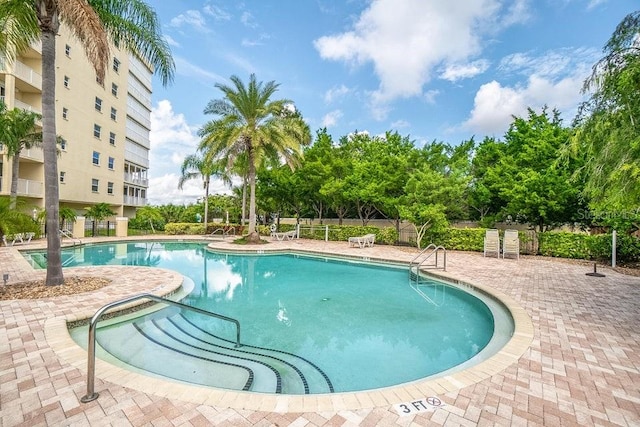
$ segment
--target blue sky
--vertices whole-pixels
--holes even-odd
[[[570,123],[583,96],[579,90],[592,65],[602,56],[602,48],[623,17],[638,8],[637,0],[313,0],[180,1],[148,0],[157,12],[176,64],[175,82],[166,89],[154,78],[149,199],[151,204],[192,203],[202,195],[202,183],[196,179],[177,190],[181,161],[196,150],[198,128],[210,118],[202,113],[208,101],[222,97],[215,83],[229,83],[229,76],[236,75],[246,82],[253,72],[259,81],[274,81],[281,84],[275,98],[291,99],[307,121],[313,133],[324,126],[335,139],[359,130],[375,135],[391,130],[410,137],[418,147],[435,140],[457,144],[474,136],[478,142],[486,136],[502,137],[514,115],[525,116],[527,107],[538,110],[545,105],[559,110],[566,124]],[[228,192],[220,183],[214,183],[212,192]]]

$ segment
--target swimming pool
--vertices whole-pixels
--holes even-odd
[[[84,246],[63,251],[63,262],[66,266],[85,265],[151,265],[176,270],[193,280],[194,288],[182,302],[238,319],[241,323],[243,348],[235,349],[228,341],[234,333],[226,323],[168,309],[126,322],[118,322],[98,329],[99,344],[116,357],[145,370],[184,381],[220,387],[293,394],[364,390],[409,382],[463,366],[471,359],[483,358],[482,352],[495,338],[496,314],[495,306],[466,291],[434,281],[422,287],[429,297],[425,299],[408,285],[408,268],[291,254],[269,255],[233,255],[206,251],[201,243],[181,243],[139,242]],[[42,266],[41,254],[30,254],[32,262]],[[510,335],[509,329],[499,328],[504,342]],[[79,344],[86,345],[86,335],[77,334]]]

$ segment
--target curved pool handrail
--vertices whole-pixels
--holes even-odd
[[[109,303],[98,309],[89,322],[88,341],[87,387],[87,394],[79,400],[83,403],[88,403],[98,398],[99,394],[95,392],[94,388],[95,378],[95,363],[96,325],[106,311],[113,308],[142,299],[149,299],[157,302],[175,306],[205,315],[234,323],[236,326],[236,348],[241,347],[240,338],[240,324],[238,320],[219,314],[208,311],[164,298],[152,294],[144,293]]]

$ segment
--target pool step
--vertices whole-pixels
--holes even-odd
[[[204,330],[176,311],[169,311],[169,318],[158,313],[140,318],[131,324],[121,324],[99,329],[97,339],[101,346],[118,358],[136,367],[161,375],[188,382],[217,387],[272,393],[300,394],[333,392],[333,387],[327,376],[311,362],[293,354],[272,349],[256,347],[244,344],[237,349],[234,342],[214,335]]]
[[[254,373],[249,367],[233,363],[227,360],[209,360],[195,353],[186,352],[181,349],[171,346],[149,333],[149,328],[144,328],[143,334],[137,324],[121,323],[115,327],[99,328],[97,335],[97,340],[101,347],[117,358],[134,367],[162,376],[191,383],[240,390],[249,390],[252,384]]]

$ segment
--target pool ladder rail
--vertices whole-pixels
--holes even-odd
[[[423,298],[434,305],[439,306],[435,299],[428,296],[421,288],[426,286],[431,287],[434,285],[428,279],[426,284],[422,282],[423,277],[421,274],[421,269],[441,269],[446,272],[446,257],[447,253],[445,248],[431,243],[412,259],[409,265],[409,282],[411,287]],[[443,262],[440,263],[440,258]],[[438,256],[442,253],[441,257]]]
[[[240,324],[238,320],[222,315],[191,306],[147,293],[143,293],[109,303],[98,309],[90,321],[88,335],[87,394],[79,400],[83,403],[87,403],[97,399],[99,395],[95,390],[95,363],[96,341],[96,330],[97,324],[105,312],[110,309],[143,299],[149,299],[153,301],[166,304],[193,311],[201,314],[231,322],[236,325],[236,341],[235,348],[241,347],[240,338]]]
[[[61,242],[63,238],[66,238],[71,240],[74,246],[77,244],[82,244],[81,240],[77,238],[75,238],[69,230],[61,229],[59,231],[59,235]]]

